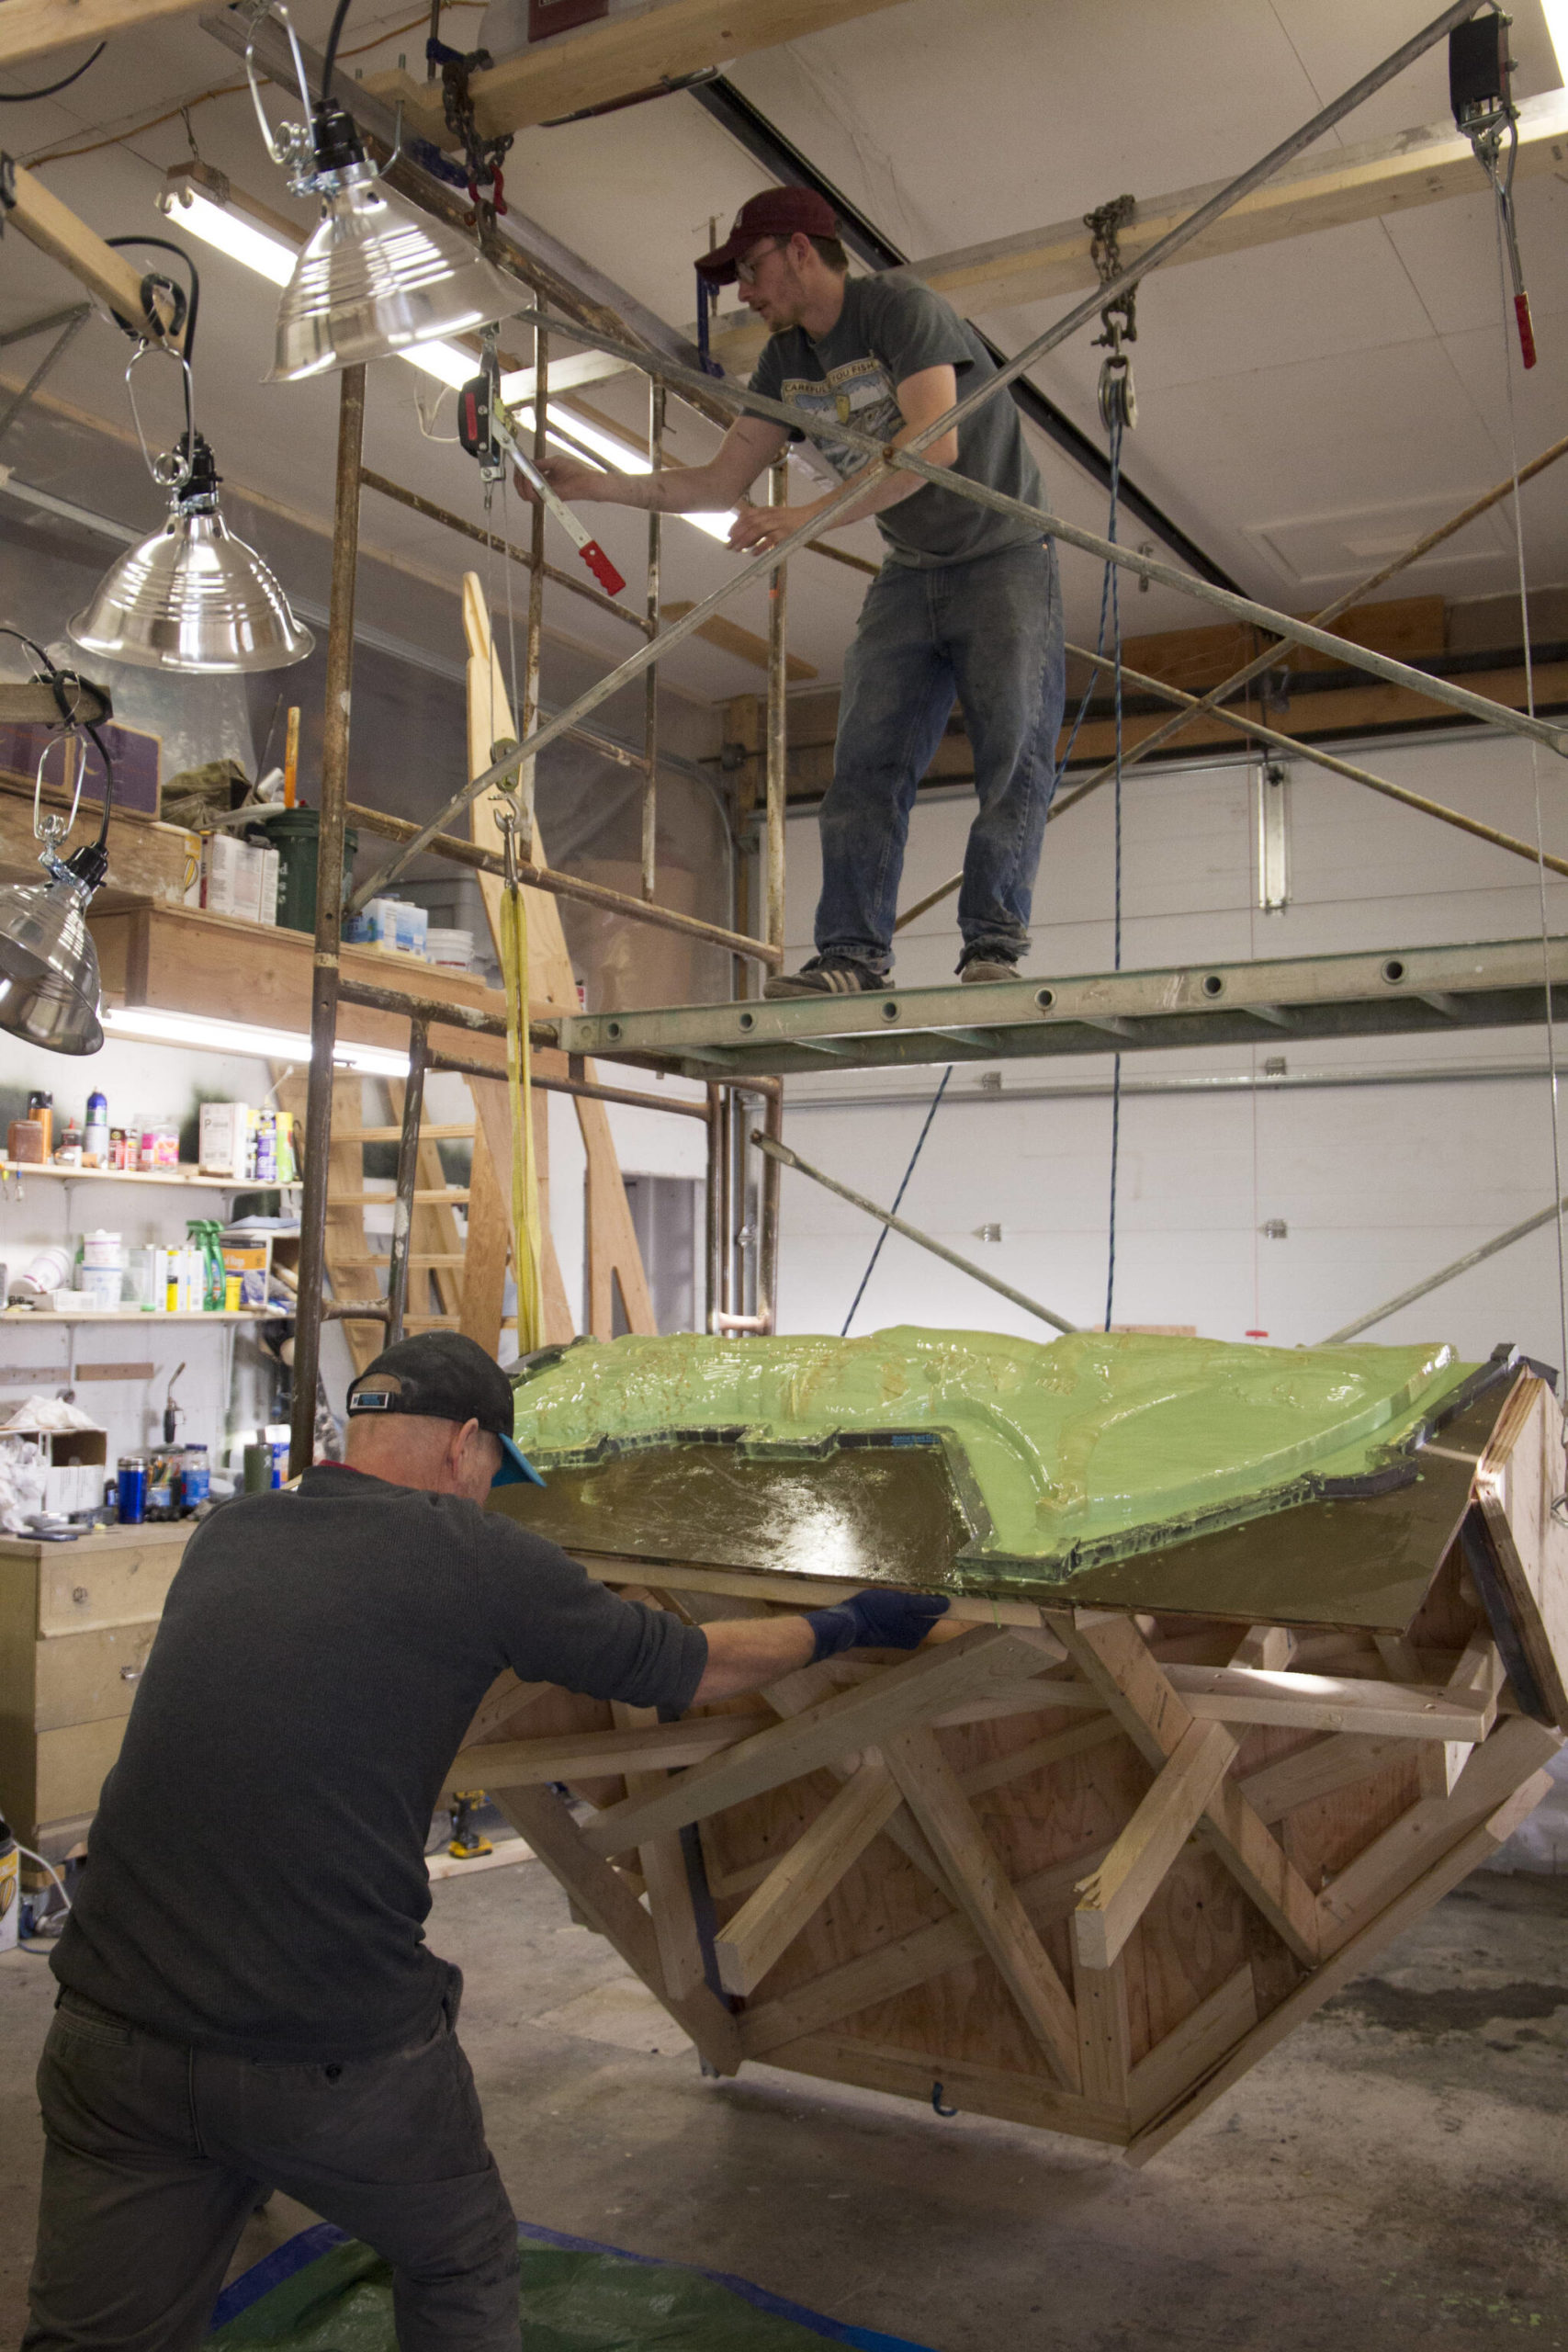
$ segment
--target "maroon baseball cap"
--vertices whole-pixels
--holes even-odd
[[[786,239],[798,232],[813,238],[834,238],[839,232],[839,220],[828,199],[809,188],[791,187],[768,189],[748,200],[736,215],[728,239],[695,263],[700,276],[717,285],[736,280],[738,261],[761,239],[772,236]]]

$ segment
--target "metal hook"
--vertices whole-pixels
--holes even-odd
[[[51,850],[69,835],[76,820],[86,766],[86,742],[73,725],[59,736],[51,735],[44,743],[36,770],[33,817],[34,837]],[[62,781],[62,788],[69,788],[72,745],[77,753],[77,766],[70,814],[62,821],[58,810],[42,808],[41,793],[49,750],[56,741],[63,743],[66,747]]]
[[[958,2108],[944,2103],[942,2096],[943,2087],[941,2081],[933,2082],[931,2096],[931,2105],[934,2112],[940,2117],[950,2120],[959,2113]]]
[[[271,160],[299,184],[293,192],[302,193],[310,176],[309,166],[313,161],[313,140],[310,126],[314,111],[299,41],[284,0],[258,0],[253,11],[244,60],[247,80],[263,141]],[[275,133],[263,106],[254,59],[254,40],[267,18],[276,17],[283,26],[291,50],[306,124],[285,124],[280,133]]]
[[[141,453],[151,476],[157,484],[176,498],[190,481],[195,463],[195,439],[193,379],[189,362],[184,352],[171,352],[167,346],[143,339],[138,344],[126,370],[126,387]],[[132,376],[137,364],[150,351],[157,351],[175,359],[182,370],[186,424],[184,458],[168,451],[155,459],[150,452],[137,406]]]

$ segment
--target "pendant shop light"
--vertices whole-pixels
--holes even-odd
[[[153,345],[141,342],[127,369],[127,386],[144,458],[154,481],[170,492],[170,516],[163,528],[127,550],[109,569],[86,606],[68,625],[70,637],[86,650],[110,659],[173,673],[204,674],[262,672],[299,662],[313,650],[313,635],[298,622],[277,581],[258,553],[230,533],[219,510],[218,477],[210,447],[194,424],[189,356],[199,300],[195,267],[184,254],[193,286],[184,352],[176,355],[184,379],[186,428],[173,452],[153,459],[142,435],[131,379],[136,364]]]
[[[313,192],[322,199],[321,220],[301,252],[279,307],[275,363],[268,380],[286,383],[387,356],[425,341],[473,330],[521,310],[528,297],[482,256],[469,238],[387,192],[349,115],[330,98],[333,62],[349,0],[339,0],[324,55],[321,98],[312,103],[294,29],[281,0],[269,9],[287,30],[310,126],[289,122],[275,132],[263,108],[251,52],[247,50],[247,73],[264,141],[297,196]]]
[[[85,920],[86,907],[107,872],[107,836],[112,797],[112,763],[96,727],[85,728],[105,765],[103,810],[97,840],[62,860],[58,850],[75,821],[86,764],[86,749],[77,728],[66,721],[66,775],[74,751],[78,762],[70,816],[40,806],[47,742],[35,777],[34,837],[42,844],[39,861],[51,878],[45,883],[0,885],[0,1029],[47,1050],[74,1056],[93,1055],[105,1042],[99,1017],[100,981],[96,951]],[[64,715],[71,707],[67,691],[78,683],[70,673],[60,671],[42,649],[23,639],[40,663]]]

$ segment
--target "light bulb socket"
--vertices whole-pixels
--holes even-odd
[[[204,435],[197,431],[191,435],[182,435],[175,447],[183,466],[188,461],[188,475],[176,493],[175,503],[181,514],[209,511],[217,505],[219,484],[221,479],[217,473],[213,453]]]
[[[325,101],[314,108],[312,129],[316,173],[339,173],[367,162],[366,151],[358,129],[343,107]]]
[[[81,846],[57,870],[72,880],[83,894],[84,904],[101,888],[107,876],[108,863],[107,845],[101,841]]]

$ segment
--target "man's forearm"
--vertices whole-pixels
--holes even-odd
[[[729,1619],[710,1623],[705,1629],[708,1643],[708,1661],[693,1703],[706,1703],[758,1690],[770,1681],[809,1662],[816,1652],[816,1633],[802,1616],[785,1615],[761,1619]]]
[[[607,473],[601,478],[603,486],[585,485],[575,492],[575,502],[606,503],[640,511],[671,514],[696,512],[724,512],[733,504],[737,493],[716,481],[709,468],[666,468],[649,475],[632,476]]]

